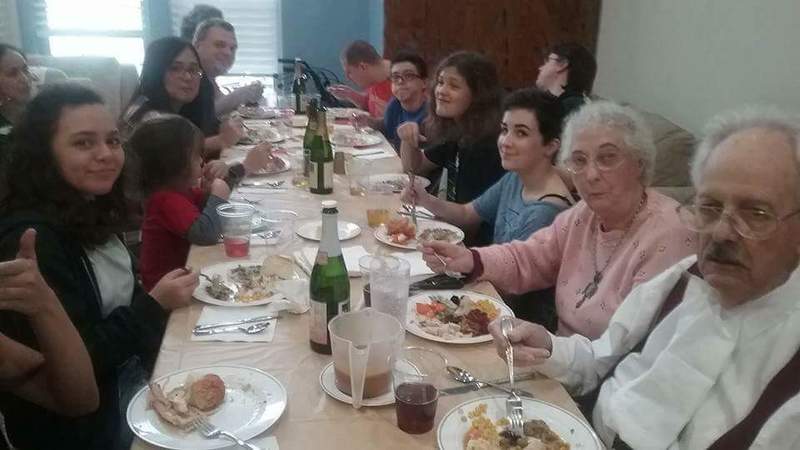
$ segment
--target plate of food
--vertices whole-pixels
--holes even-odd
[[[268,142],[272,144],[283,142],[286,138],[286,137],[270,127],[262,125],[258,126],[252,125],[248,125],[245,129],[245,133],[238,143],[240,145],[255,145],[264,142]]]
[[[441,221],[421,219],[417,219],[417,227],[414,226],[410,218],[395,218],[377,228],[374,233],[375,238],[379,241],[387,245],[394,247],[414,250],[420,242],[431,241],[443,241],[455,244],[462,242],[464,238],[464,232],[455,226]]]
[[[248,175],[251,177],[266,176],[278,174],[286,172],[290,170],[292,166],[289,160],[282,156],[278,156],[273,153],[273,157],[268,159],[266,167],[255,173]]]
[[[247,119],[258,119],[262,120],[273,119],[279,116],[279,111],[273,108],[269,108],[258,105],[243,105],[238,108],[238,112],[241,117]]]
[[[336,133],[332,140],[333,145],[358,148],[374,146],[382,143],[382,139],[378,135],[361,133],[356,134],[354,133]]]
[[[213,265],[201,270],[202,277],[198,286],[195,290],[193,296],[200,301],[214,305],[236,307],[244,307],[262,305],[284,298],[280,291],[282,282],[300,278],[291,259],[273,254],[262,261],[251,260],[226,262]]]
[[[302,238],[314,241],[320,241],[322,232],[322,224],[320,220],[313,220],[304,223],[296,228],[296,233]],[[354,223],[340,220],[337,227],[338,235],[340,241],[352,239],[358,236],[361,232],[361,227]]]
[[[491,341],[492,338],[488,331],[488,324],[500,316],[514,316],[513,312],[502,300],[472,291],[464,290],[438,290],[433,292],[421,293],[410,298],[408,304],[406,328],[411,334],[433,341],[454,344],[473,344]]]
[[[326,114],[330,114],[336,119],[351,119],[353,114],[362,115],[369,115],[366,111],[359,109],[355,108],[335,107],[326,108]]]
[[[469,400],[455,407],[444,415],[437,429],[438,449],[443,450],[583,450],[600,450],[604,448],[599,438],[588,424],[573,414],[553,404],[522,396],[524,423],[524,436],[517,436],[511,433],[505,407],[506,396],[498,395]]]
[[[400,192],[410,184],[408,175],[404,174],[379,174],[377,175],[371,175],[369,178],[370,185],[379,187],[386,186],[390,188],[393,192],[398,193]],[[427,188],[430,184],[430,180],[421,176],[415,176],[415,185],[421,186],[423,188]]]
[[[154,380],[136,394],[128,405],[126,417],[130,427],[137,436],[148,443],[168,449],[197,450],[228,448],[232,443],[225,439],[208,439],[192,428],[192,422],[195,417],[204,416],[215,426],[235,434],[243,440],[251,439],[270,427],[279,419],[287,405],[287,394],[285,389],[275,377],[255,368],[231,365],[219,365],[177,371]]]

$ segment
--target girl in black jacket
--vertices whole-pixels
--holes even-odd
[[[21,234],[28,228],[36,229],[36,254],[40,272],[59,299],[82,338],[91,358],[100,394],[100,407],[95,413],[76,418],[62,417],[10,394],[0,392],[0,409],[5,414],[7,428],[19,449],[103,449],[126,448],[130,443],[122,421],[126,400],[133,387],[127,380],[146,378],[157,354],[167,318],[167,311],[187,305],[198,282],[198,274],[179,269],[165,275],[148,294],[135,279],[132,260],[116,234],[126,224],[127,216],[120,176],[125,159],[115,122],[97,94],[82,86],[63,84],[46,89],[33,99],[15,131],[5,175],[8,195],[0,203],[0,260],[12,259],[16,253]],[[0,333],[36,349],[36,340],[28,321],[19,313],[0,310]]]

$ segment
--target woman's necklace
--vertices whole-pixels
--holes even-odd
[[[647,196],[644,192],[633,216],[627,225],[623,234],[616,244],[609,257],[602,268],[598,270],[596,252],[596,248],[599,244],[599,237],[591,247],[594,274],[591,280],[578,294],[581,295],[581,299],[574,305],[576,309],[582,306],[586,300],[591,298],[597,292],[599,284],[602,280],[604,272],[612,259],[632,228],[634,222],[646,203]],[[597,231],[594,236],[598,236]]]

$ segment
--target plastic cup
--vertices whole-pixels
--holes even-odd
[[[369,227],[374,228],[378,227],[388,222],[391,217],[391,210],[385,206],[392,203],[389,198],[393,193],[391,186],[383,183],[373,182],[370,177],[367,187],[368,207],[366,211],[367,216],[367,220]]]
[[[395,396],[395,405],[397,417],[397,424],[400,429],[409,434],[421,434],[432,430],[436,413],[440,386],[442,386],[446,372],[447,361],[445,357],[436,351],[420,347],[405,347],[397,352],[392,361],[392,379]]]
[[[406,325],[407,307],[409,295],[410,273],[410,265],[406,260],[392,256],[374,256],[369,266],[370,301],[372,307],[379,311],[393,316],[402,324]]]
[[[371,305],[370,285],[369,283],[370,267],[375,257],[374,255],[366,255],[359,258],[358,262],[361,275],[362,275],[363,287],[363,307],[370,307]]]
[[[371,161],[355,157],[351,155],[345,155],[345,171],[348,178],[350,194],[354,196],[366,196],[369,183],[369,176],[371,171],[372,165]]]
[[[222,232],[225,251],[228,257],[237,258],[247,257],[249,255],[250,239],[252,228],[252,222],[255,211],[255,206],[247,204],[228,203],[217,206],[217,212],[222,220]]]
[[[290,162],[292,167],[292,185],[299,188],[304,189],[308,187],[309,181],[308,176],[305,171],[305,160],[303,151],[293,153],[289,153]]]

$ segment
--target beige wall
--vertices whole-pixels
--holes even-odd
[[[697,134],[709,117],[722,110],[747,103],[774,104],[788,110],[800,113],[800,0],[603,0],[597,55],[599,69],[594,91],[599,95],[632,103],[644,109],[659,113]]]

